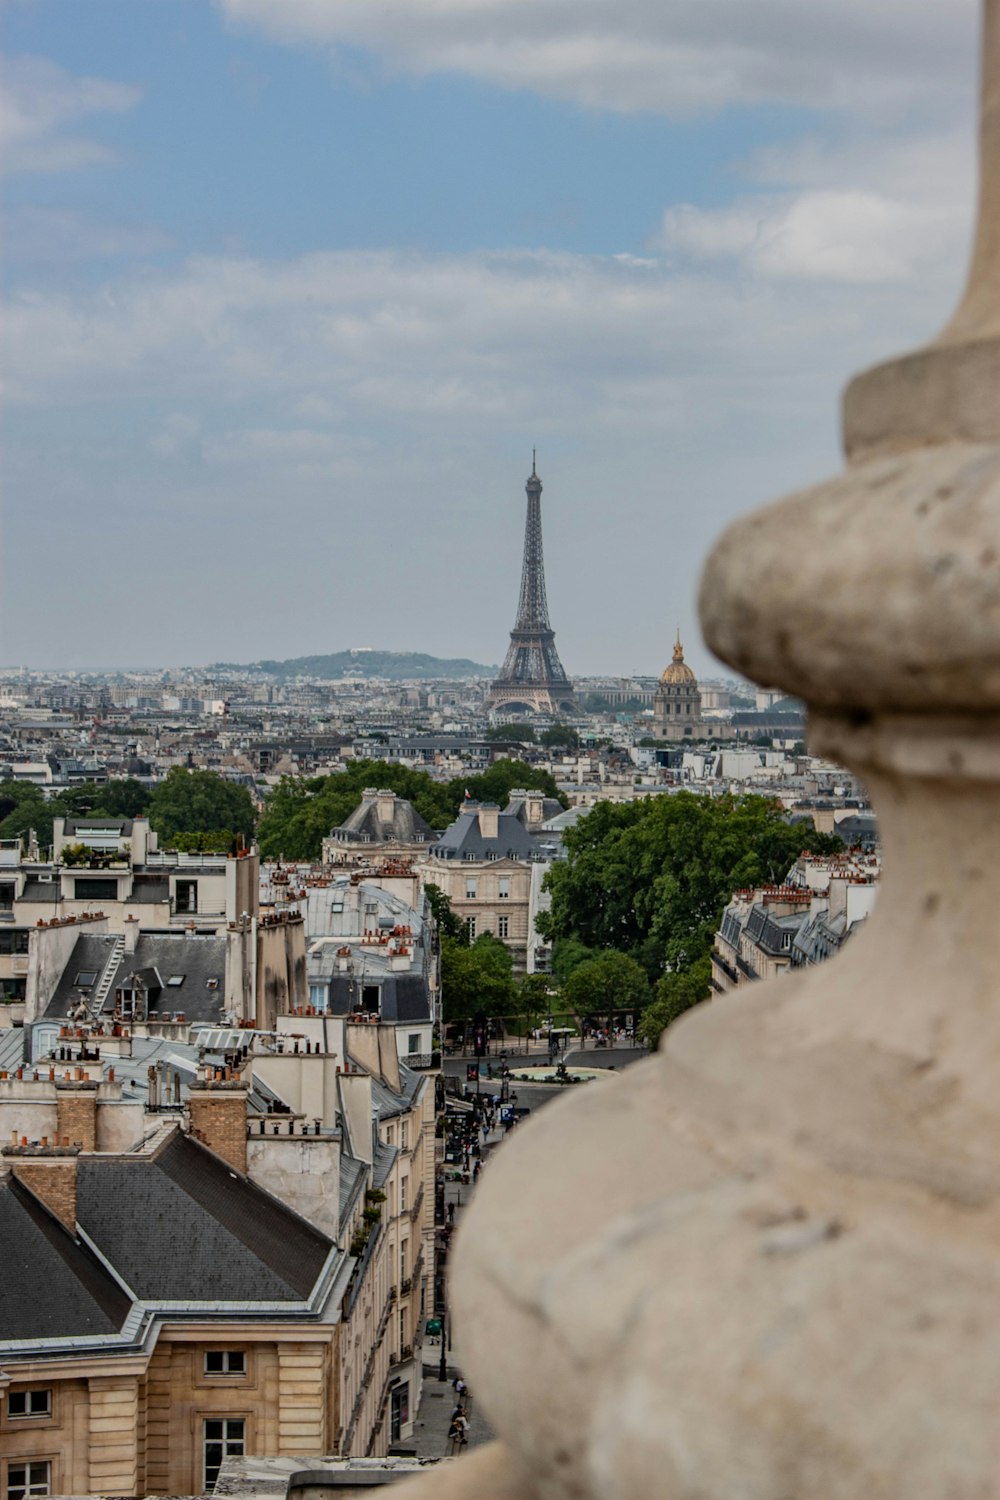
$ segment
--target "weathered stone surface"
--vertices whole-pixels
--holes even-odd
[[[1000,709],[1000,446],[950,444],[867,461],[831,483],[797,494],[735,523],[724,534],[705,568],[700,599],[707,640],[717,654],[754,679],[782,686],[817,707],[851,712]],[[993,396],[1000,412],[1000,366]]]

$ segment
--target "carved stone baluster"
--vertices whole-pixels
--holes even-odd
[[[502,1441],[400,1493],[458,1500],[471,1496],[656,1500],[996,1500],[1000,1492],[1000,976],[997,953],[1000,835],[1000,0],[985,0],[981,215],[968,288],[954,319],[929,347],[858,377],[845,395],[846,474],[732,526],[709,558],[701,595],[706,636],[716,653],[753,677],[800,695],[810,704],[811,742],[860,772],[872,792],[884,838],[884,878],[874,917],[835,962],[711,1001],[670,1027],[659,1055],[613,1083],[562,1099],[507,1143],[485,1178],[458,1237],[453,1293],[460,1361]]]

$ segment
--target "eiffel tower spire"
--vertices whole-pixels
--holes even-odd
[[[559,659],[549,618],[545,587],[541,514],[542,483],[537,473],[534,449],[532,471],[526,485],[527,507],[521,585],[517,615],[509,649],[499,676],[490,687],[486,701],[487,709],[515,709],[557,714],[577,711],[572,688]]]

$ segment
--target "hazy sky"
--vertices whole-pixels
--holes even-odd
[[[709,665],[694,622],[697,576],[709,543],[731,516],[838,467],[838,390],[853,370],[929,336],[945,318],[963,277],[972,215],[975,2],[967,0],[0,0],[4,53],[0,153],[5,170],[3,368],[6,393],[0,665],[151,665],[283,657],[361,645],[502,660],[518,596],[525,481],[538,446],[550,610],[568,672],[653,672],[668,659],[677,621],[696,667]]]

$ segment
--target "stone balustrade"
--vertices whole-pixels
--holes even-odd
[[[416,1500],[557,1500],[989,1500],[1000,1495],[1000,1000],[995,953],[997,851],[1000,847],[1000,0],[985,0],[980,217],[968,288],[954,318],[930,346],[857,377],[844,398],[846,474],[731,526],[708,560],[700,601],[707,640],[717,654],[751,677],[801,696],[809,704],[811,745],[857,771],[871,790],[884,840],[883,892],[865,931],[834,962],[712,1000],[668,1029],[659,1053],[615,1084],[556,1102],[498,1153],[458,1235],[452,1293],[458,1358],[500,1441],[399,1492]]]

